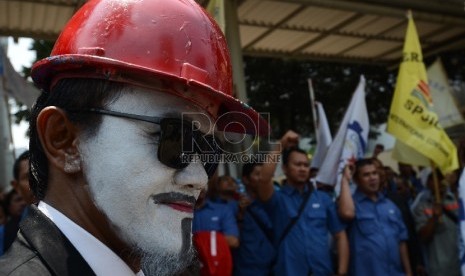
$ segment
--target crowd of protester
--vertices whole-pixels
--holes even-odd
[[[273,175],[277,164],[245,163],[242,167],[242,177],[237,179],[227,175],[215,175],[209,180],[208,191],[203,191],[197,202],[192,227],[193,241],[199,255],[199,267],[195,274],[206,275],[437,275],[460,275],[458,215],[458,186],[459,170],[444,176],[438,171],[433,173],[430,168],[415,168],[411,165],[398,163],[397,171],[383,164],[374,152],[373,157],[356,161],[345,168],[341,181],[340,194],[336,195],[334,185],[315,182],[318,168],[310,168],[309,158],[306,152],[282,140],[282,145],[286,146],[281,157],[285,179],[279,182],[266,179]],[[20,222],[27,211],[27,204],[35,203],[28,188],[28,152],[24,152],[16,161],[13,169],[14,177],[11,191],[0,196],[0,255],[7,251],[16,236]],[[438,184],[438,194],[435,193],[434,178]],[[292,135],[288,135],[287,140],[292,141]]]
[[[203,208],[198,209],[194,216],[194,237],[205,231],[209,233],[203,246],[216,247],[200,257],[204,275],[460,275],[458,208],[458,170],[443,176],[438,170],[434,172],[430,169],[399,163],[397,168],[385,166],[377,156],[384,148],[378,147],[372,157],[355,161],[344,169],[339,195],[335,191],[335,186],[316,182],[317,168],[310,168],[307,153],[291,145],[282,152],[282,163],[285,180],[268,184],[264,179],[276,168],[268,164],[250,163],[242,165],[242,178],[234,179],[225,175],[210,179],[209,188],[206,198],[211,210],[207,217]],[[211,233],[218,233],[216,243],[229,246],[221,248],[212,244]],[[203,227],[195,226],[196,219],[204,221]],[[439,190],[436,198],[434,178],[438,184]]]

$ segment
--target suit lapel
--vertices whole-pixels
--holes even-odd
[[[43,260],[44,263],[53,274],[62,276],[87,275],[95,275],[93,271],[67,238],[60,231],[53,222],[37,209],[37,207],[32,205],[30,208],[28,216],[24,219],[20,226],[20,230],[27,241],[38,253],[39,257]]]

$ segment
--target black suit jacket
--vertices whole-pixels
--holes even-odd
[[[49,219],[34,206],[31,206],[28,214],[25,219],[21,222],[17,237],[8,251],[0,259],[0,275],[49,275],[68,276],[75,275],[83,276],[95,274],[86,262],[70,242],[56,226],[53,222]]]
[[[4,234],[3,238],[4,240],[4,246],[3,251],[6,252],[14,241],[16,239],[17,233],[19,229],[19,224],[21,219],[20,215],[19,217],[13,217],[9,220],[7,222],[4,226]]]

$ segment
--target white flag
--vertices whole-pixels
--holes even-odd
[[[32,107],[40,93],[40,91],[31,83],[27,81],[18,73],[14,69],[2,47],[0,47],[0,76],[2,79],[4,91],[10,96],[13,97],[30,108]]]
[[[438,117],[441,127],[445,128],[464,123],[462,116],[453,97],[450,87],[448,83],[448,79],[442,64],[441,60],[438,58],[427,70],[429,89],[434,105],[432,106]]]
[[[314,168],[320,168],[323,162],[329,147],[332,141],[332,137],[330,131],[327,119],[322,104],[319,102],[315,102],[315,106],[317,110],[317,116],[318,120],[317,125],[318,130],[317,145],[314,154],[312,158],[311,167]]]
[[[364,157],[367,143],[369,128],[369,122],[365,99],[365,78],[361,76],[358,86],[352,97],[351,101],[336,135],[328,150],[327,154],[316,178],[317,182],[319,182],[330,185],[336,185],[336,192],[338,193],[340,185],[339,181],[344,167],[349,159],[355,160]]]

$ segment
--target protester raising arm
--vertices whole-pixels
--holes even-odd
[[[268,201],[272,196],[274,191],[273,180],[274,173],[276,169],[277,163],[275,162],[265,162],[262,167],[262,175],[259,187],[258,186],[257,192],[258,198],[263,202]],[[280,141],[270,153],[269,156],[276,155],[280,155],[282,150],[297,145],[299,139],[299,135],[293,131],[289,130],[284,135],[280,140]]]
[[[344,172],[341,181],[341,189],[339,198],[338,203],[338,214],[340,218],[346,221],[350,221],[354,219],[355,215],[355,208],[349,185],[352,178],[353,172],[354,171],[353,164],[349,164],[344,168]]]

